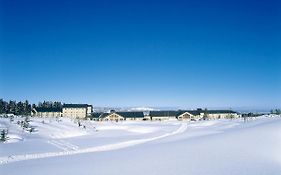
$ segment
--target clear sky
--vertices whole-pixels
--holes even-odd
[[[218,1],[214,0],[206,1],[164,1],[146,1],[142,0],[114,1],[103,0],[99,1],[47,0],[49,1],[11,0],[7,1],[1,0],[0,6],[0,98],[19,100],[27,99],[34,102],[45,100],[55,100],[71,103],[89,103],[95,106],[141,106],[194,108],[195,107],[234,107],[268,108],[281,107],[281,2],[277,0],[252,1],[242,0]]]

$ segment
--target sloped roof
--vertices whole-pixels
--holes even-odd
[[[64,103],[63,108],[87,108],[88,106],[88,104],[65,104]]]
[[[101,119],[107,117],[108,115],[115,114],[119,115],[125,118],[144,118],[144,116],[143,112],[116,112],[112,113],[93,113],[88,117],[90,118],[94,118],[98,119],[99,118]]]
[[[144,113],[142,112],[117,112],[115,113],[125,118],[144,118]]]
[[[230,110],[207,110],[207,113],[210,114],[232,114],[237,113],[237,112]]]
[[[98,118],[103,118],[109,115],[109,113],[93,113],[89,116],[88,117],[92,119],[93,118],[100,119]]]
[[[177,117],[185,113],[186,112],[190,113],[190,114],[195,116],[200,115],[201,111],[195,110],[181,110],[177,111],[150,111],[150,112],[149,116],[154,117],[173,117],[173,116]]]
[[[173,116],[177,116],[178,112],[179,111],[150,111],[150,112],[149,116],[154,117],[166,117]]]
[[[182,110],[178,111],[178,112],[176,116],[177,116],[177,117],[187,112],[194,116],[200,115],[201,111],[195,110]]]
[[[62,112],[62,109],[60,108],[51,108],[39,107],[34,109],[38,112]]]
[[[109,115],[111,114],[109,113],[102,113],[99,118],[104,118],[108,116]]]
[[[99,118],[102,113],[93,113],[88,117],[93,118]]]

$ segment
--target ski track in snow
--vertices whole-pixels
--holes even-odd
[[[78,150],[79,147],[68,142],[60,140],[49,140],[48,143],[53,145],[65,151],[73,151]]]
[[[45,153],[31,154],[17,155],[0,157],[0,165],[6,164],[14,162],[30,160],[55,157],[63,156],[80,154],[87,153],[102,152],[116,150],[141,144],[142,144],[160,139],[170,136],[182,133],[187,129],[187,123],[182,123],[180,127],[176,130],[172,132],[168,133],[158,136],[150,138],[142,139],[136,139],[122,142],[116,143],[100,146],[92,147],[84,149],[78,149],[78,147],[77,146],[64,141],[53,140],[47,141],[50,143],[63,150],[65,151],[60,152],[49,152]]]

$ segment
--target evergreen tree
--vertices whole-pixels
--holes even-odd
[[[4,101],[3,99],[0,99],[0,114],[6,113],[5,108],[4,104],[5,106]]]
[[[7,112],[7,108],[8,106],[7,102],[2,99],[0,99],[0,114],[6,114]]]
[[[50,108],[62,108],[62,106],[63,106],[61,102],[55,101],[56,102],[50,101],[42,101],[44,102],[39,102],[37,106],[39,107]]]
[[[15,114],[16,112],[16,101],[14,101],[10,100],[8,105],[8,109],[7,113]]]
[[[15,113],[13,114],[18,115],[23,115],[24,107],[23,103],[21,101],[17,103]]]
[[[62,103],[60,102],[55,101],[53,105],[54,108],[62,108]]]
[[[276,109],[275,112],[275,114],[280,115],[281,114],[281,110],[280,109]]]
[[[208,109],[206,108],[205,107],[204,112],[203,120],[207,120],[208,118]]]
[[[280,115],[281,114],[281,110],[279,109],[277,109],[273,110],[273,109],[269,112],[272,114]]]
[[[0,137],[0,141],[6,141],[7,139],[7,134],[8,134],[6,130],[2,129],[4,130],[1,130]]]
[[[38,105],[38,107],[43,107],[43,103],[41,102],[39,102]]]
[[[31,113],[31,106],[28,101],[27,99],[24,103],[23,115],[30,115]]]
[[[8,102],[7,102],[2,99],[0,99],[0,114],[8,114],[21,115],[25,115],[27,116],[31,114],[32,109],[37,107],[54,108],[62,108],[62,103],[57,101],[53,102],[51,101],[47,101],[39,102],[38,105],[34,104],[29,104],[28,100],[16,102],[16,101],[11,100]]]

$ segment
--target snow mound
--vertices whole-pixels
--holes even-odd
[[[18,135],[12,134],[8,134],[8,140],[4,142],[7,143],[15,143],[16,142],[23,141],[23,138]]]

